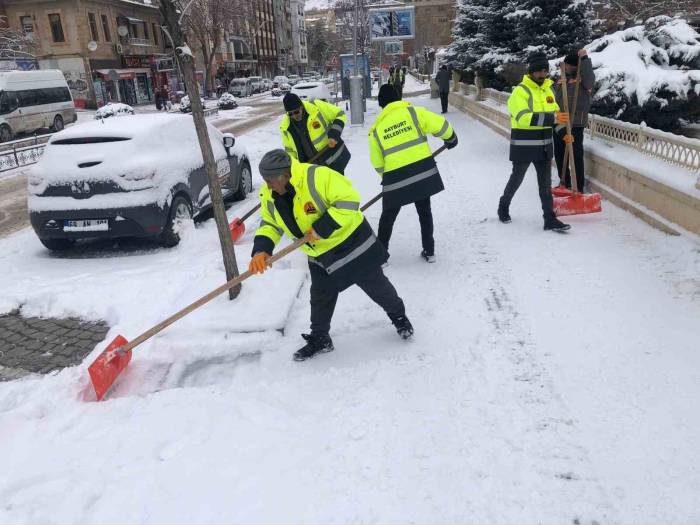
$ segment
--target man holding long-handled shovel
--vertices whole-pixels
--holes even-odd
[[[329,333],[331,321],[339,293],[355,283],[385,311],[401,337],[407,340],[413,333],[413,327],[406,316],[403,302],[381,268],[388,255],[383,245],[378,241],[360,209],[360,197],[349,179],[327,167],[301,163],[292,158],[283,150],[278,149],[267,152],[260,162],[259,171],[266,184],[261,190],[261,223],[255,237],[249,271],[261,273],[267,269],[275,246],[284,234],[293,239],[310,238],[301,248],[308,256],[311,279],[311,333],[301,335],[308,342],[294,354],[294,360],[301,361],[334,349]]]
[[[573,141],[573,159],[569,158],[568,163],[574,162],[576,175],[578,192],[584,193],[585,185],[583,140],[584,142],[584,130],[587,125],[591,99],[591,95],[595,82],[595,77],[590,58],[588,57],[586,49],[581,49],[576,53],[568,54],[564,60],[565,64],[566,78],[559,81],[566,82],[568,97],[568,103],[571,110],[571,121]],[[570,175],[571,170],[565,161],[566,143],[565,145],[566,127],[563,123],[555,127],[554,146],[556,163],[560,178],[570,190],[572,186]],[[563,107],[562,91],[558,88],[555,92],[555,98],[559,107]]]

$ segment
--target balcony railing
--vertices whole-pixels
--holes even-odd
[[[148,46],[152,45],[151,41],[148,39],[140,38],[136,38],[130,37],[127,42],[129,45],[138,46]]]

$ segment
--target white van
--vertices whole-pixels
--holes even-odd
[[[38,71],[14,71],[0,72],[0,142],[5,142],[12,139],[19,132],[30,132],[43,128],[49,128],[53,131],[59,131],[63,129],[65,124],[76,122],[77,116],[73,100],[64,75],[60,70],[40,70]]]

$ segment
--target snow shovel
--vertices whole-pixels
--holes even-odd
[[[253,272],[248,271],[230,280],[196,301],[166,319],[129,342],[119,334],[88,368],[89,375],[96,394],[97,400],[102,400],[109,391],[120,374],[130,362],[132,355],[132,349],[154,336],[176,321],[252,276]],[[273,255],[269,261],[272,263],[284,257],[310,240],[308,236],[304,236]]]
[[[570,196],[553,196],[553,207],[556,216],[560,216],[592,213],[601,212],[601,197],[599,193],[589,194],[579,193],[573,152],[573,145],[567,142],[566,147],[566,152],[569,158],[569,164],[571,171],[571,176],[573,191]],[[566,89],[566,84],[562,84],[563,95],[562,99],[565,113],[569,113],[568,102],[568,95]],[[567,134],[571,136],[571,121],[566,124],[567,130]],[[565,67],[562,61],[561,68],[562,79],[565,78]]]
[[[260,209],[261,204],[259,203],[240,218],[234,218],[232,222],[229,224],[229,228],[233,242],[235,242],[243,236],[245,232],[245,226],[244,221]],[[320,157],[324,153],[328,150],[328,146],[326,146],[309,160],[308,163],[312,163]]]
[[[133,349],[160,332],[178,320],[207,303],[222,293],[232,288],[252,276],[252,272],[248,271],[232,279],[145,332],[130,342],[119,334],[87,369],[98,401],[102,400],[112,387],[120,374],[127,366],[131,359]],[[310,240],[307,235],[292,243],[272,256],[268,262],[273,263],[289,254]],[[361,211],[365,210],[382,197],[381,193],[362,206]],[[435,154],[439,153],[446,146],[442,146]]]

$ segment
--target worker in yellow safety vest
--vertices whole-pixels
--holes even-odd
[[[401,337],[408,340],[413,333],[413,327],[406,316],[403,302],[381,268],[388,256],[384,247],[377,239],[360,209],[360,197],[350,180],[330,168],[298,162],[281,149],[266,152],[259,165],[259,171],[265,182],[260,192],[261,208],[261,222],[255,236],[249,270],[260,274],[269,267],[269,260],[276,245],[284,234],[293,239],[299,239],[309,232],[313,238],[300,249],[307,254],[311,278],[310,300],[311,308],[311,333],[302,335],[307,344],[294,354],[294,360],[301,361],[334,349],[329,333],[331,321],[339,293],[355,283],[385,311]]]
[[[498,213],[499,220],[504,223],[511,223],[509,211],[510,204],[531,163],[535,165],[544,220],[544,230],[563,232],[570,229],[569,225],[557,220],[553,210],[553,200],[551,192],[551,161],[553,157],[553,127],[557,124],[566,124],[569,120],[569,114],[561,112],[552,89],[552,80],[548,78],[549,72],[549,61],[544,53],[536,53],[530,57],[528,64],[528,72],[514,89],[508,100],[508,108],[511,118],[510,160],[513,164],[512,172],[499,202]],[[573,142],[573,137],[567,134],[564,140]]]
[[[420,255],[429,263],[435,262],[433,224],[430,197],[445,189],[426,136],[431,134],[443,140],[448,148],[456,147],[458,140],[453,128],[445,118],[426,109],[400,100],[393,86],[386,84],[379,89],[378,102],[382,110],[369,131],[370,158],[373,166],[382,178],[383,210],[379,222],[378,237],[387,249],[395,221],[402,206],[414,202],[419,218],[423,249]]]
[[[347,119],[343,109],[319,99],[312,101],[302,101],[295,93],[287,93],[282,100],[286,114],[282,119],[280,127],[284,149],[294,158],[301,162],[307,162],[322,150],[327,149],[314,163],[320,165],[325,165],[342,174],[350,159],[351,155],[341,136]]]

